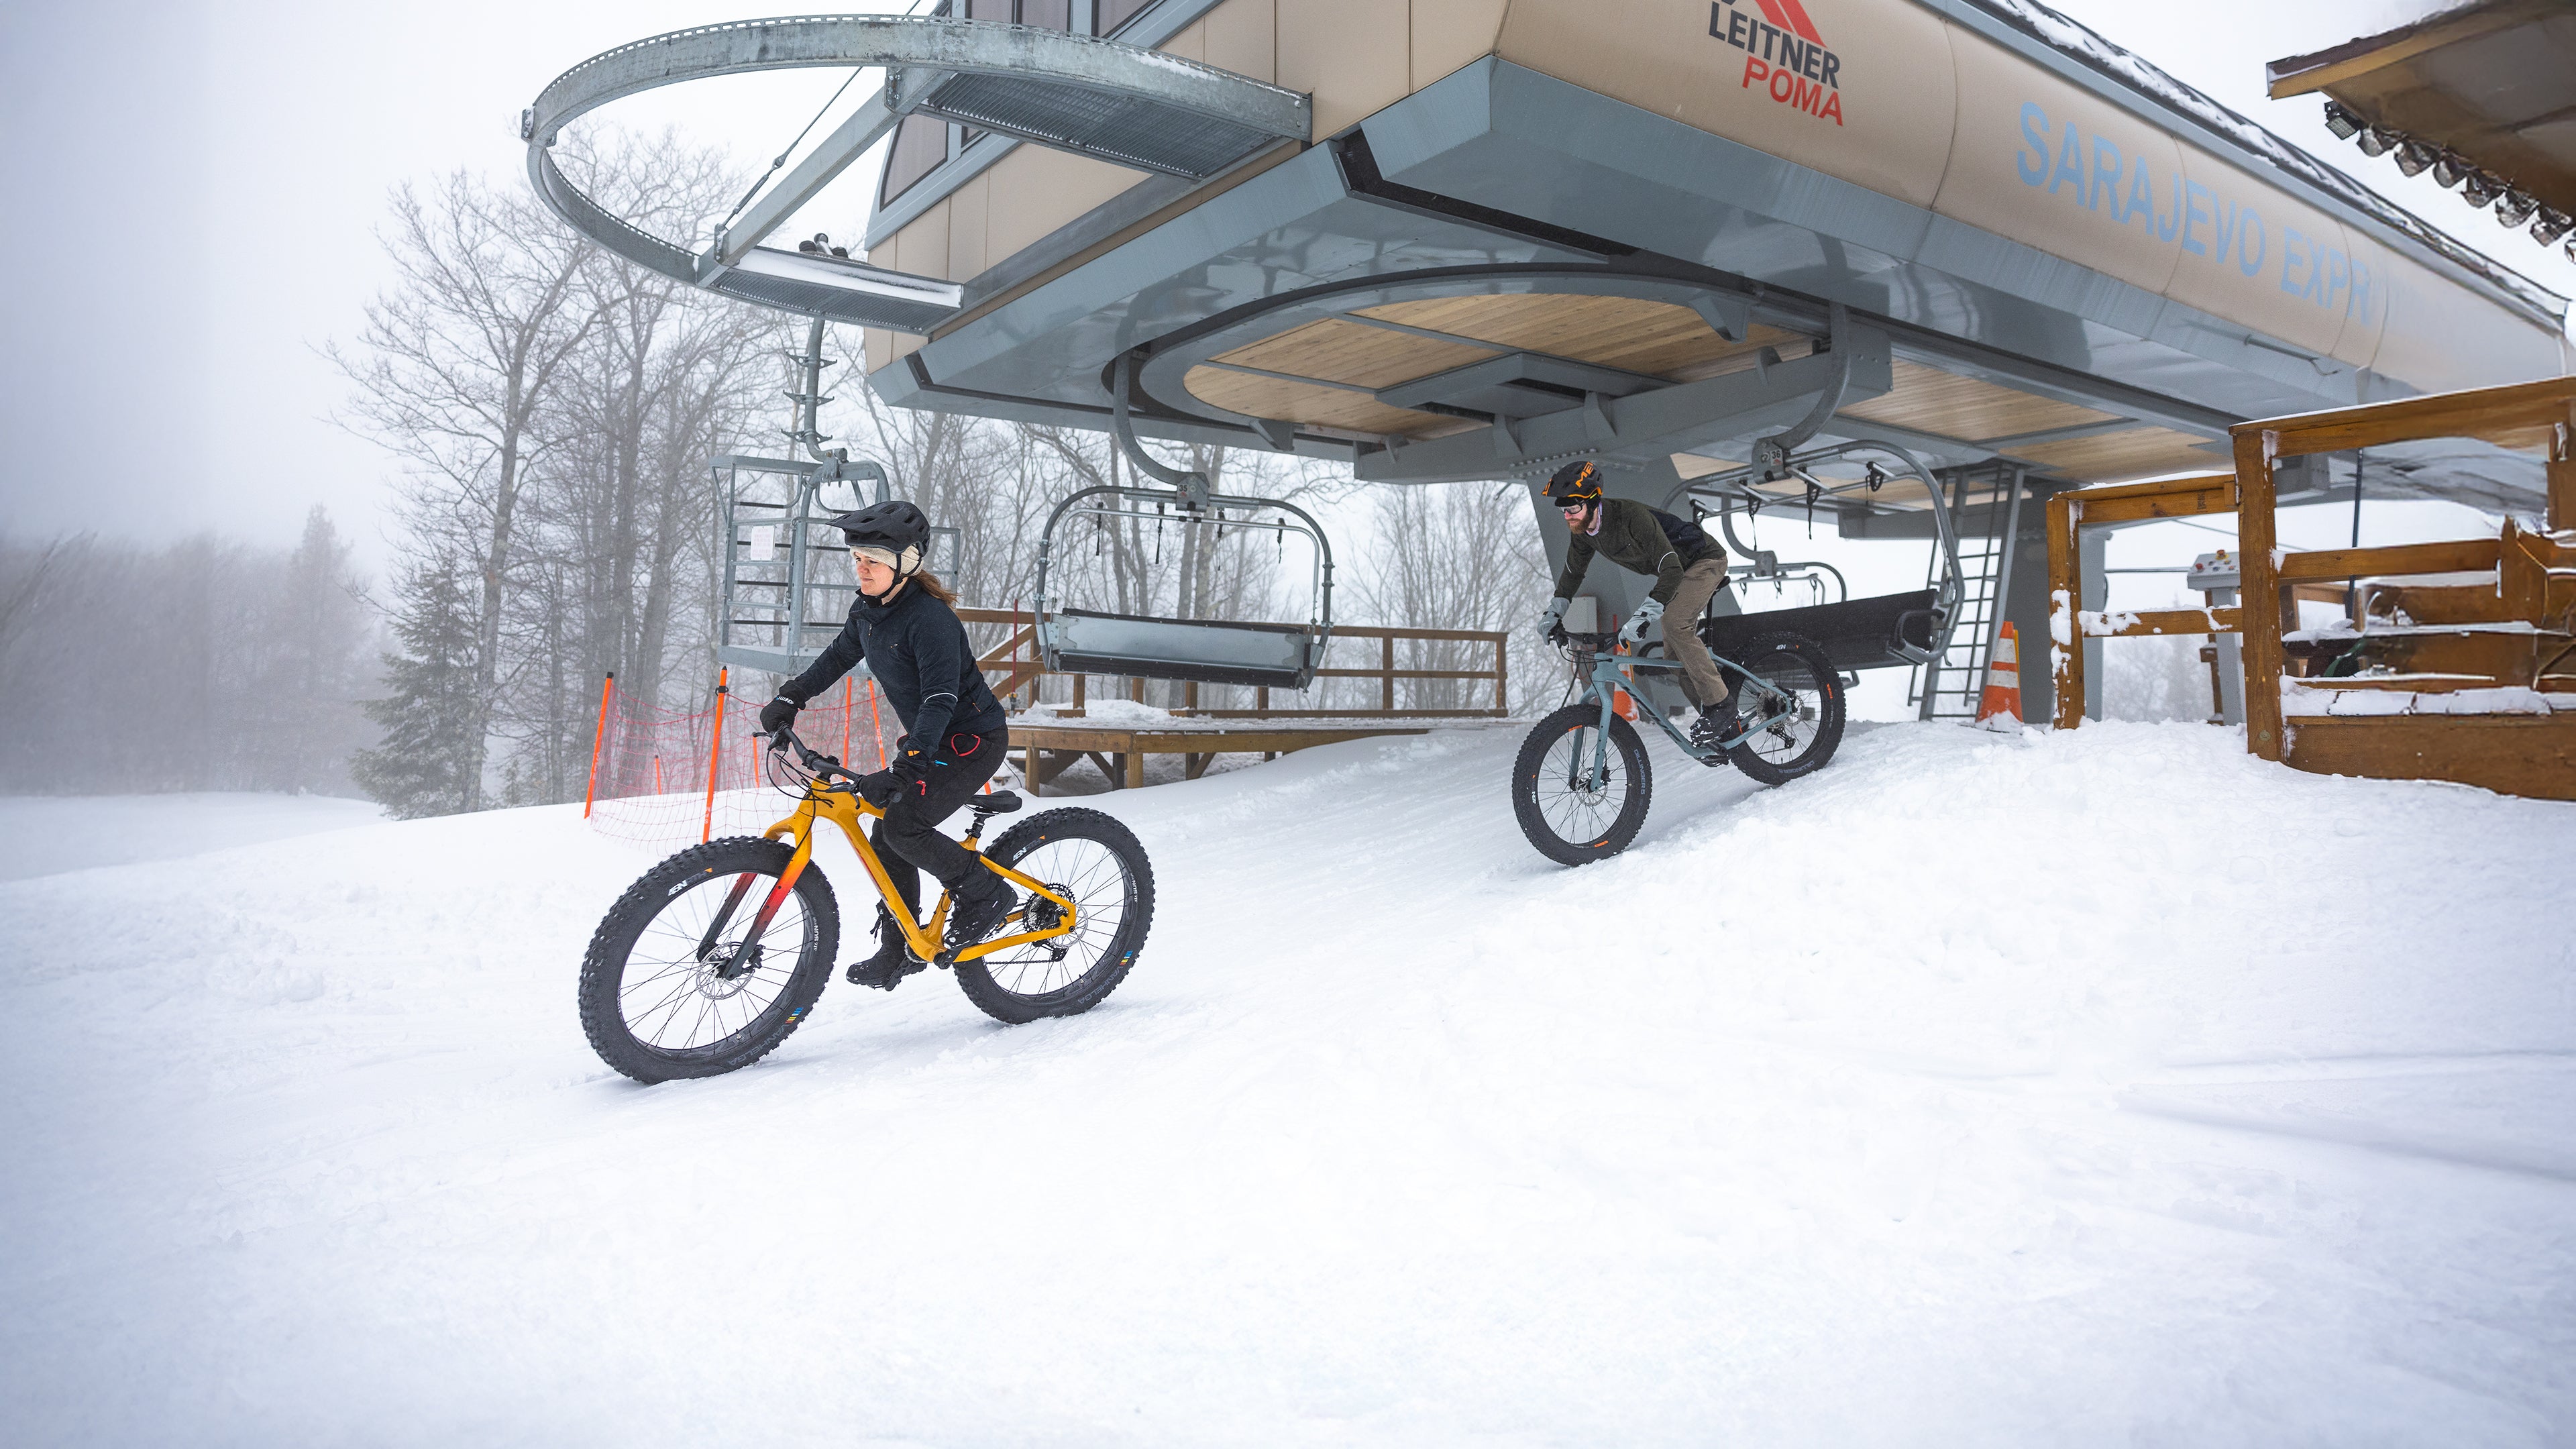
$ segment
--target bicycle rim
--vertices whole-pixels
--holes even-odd
[[[1768,694],[1749,688],[1740,691],[1746,716],[1761,723],[1736,747],[1775,767],[1790,768],[1802,762],[1815,747],[1823,728],[1822,705],[1826,682],[1817,678],[1806,661],[1784,652],[1763,661],[1757,669],[1761,678],[1788,697]]]
[[[1018,997],[1047,997],[1071,988],[1105,965],[1136,904],[1137,887],[1115,849],[1103,842],[1078,836],[1064,836],[1046,841],[1009,864],[1015,871],[1043,883],[1074,904],[1075,926],[1067,935],[996,951],[977,959],[996,987]],[[1023,890],[1024,912],[1046,913],[1052,904]],[[1015,934],[1035,927],[1017,921],[1002,928],[1003,933]]]
[[[753,871],[748,886],[712,950],[699,957],[707,930],[740,878],[731,874],[706,878],[668,900],[645,927],[626,957],[618,984],[617,1008],[628,1033],[647,1050],[678,1057],[720,1054],[753,1038],[782,998],[805,956],[817,948],[818,924],[795,891],[789,892],[761,935],[748,969],[733,970],[744,948],[744,937],[777,878]]]
[[[1620,750],[1595,726],[1578,726],[1563,733],[1546,748],[1532,791],[1540,819],[1550,832],[1570,844],[1598,841],[1608,836],[1626,806],[1630,786]]]

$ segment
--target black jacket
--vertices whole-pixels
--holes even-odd
[[[843,629],[810,667],[781,687],[781,694],[801,705],[824,692],[864,659],[917,749],[934,755],[953,732],[988,734],[1005,726],[1005,712],[978,668],[963,625],[952,610],[917,587],[907,586],[883,606],[862,596],[855,602]]]

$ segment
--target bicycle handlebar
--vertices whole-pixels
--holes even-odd
[[[772,751],[791,750],[801,765],[819,778],[837,777],[855,783],[863,777],[841,765],[836,759],[813,750],[801,741],[790,726],[783,726],[774,732],[768,732]]]

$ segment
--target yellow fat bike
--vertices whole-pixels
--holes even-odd
[[[1010,884],[1019,901],[992,933],[950,952],[942,943],[951,898],[943,891],[927,922],[916,922],[897,894],[862,825],[883,812],[854,793],[858,775],[782,730],[771,738],[771,780],[799,795],[797,809],[759,836],[718,839],[683,850],[643,874],[611,908],[592,937],[579,980],[580,1015],[588,1039],[607,1065],[642,1082],[718,1075],[752,1064],[784,1041],[808,1015],[831,975],[839,943],[839,916],[832,888],[811,859],[820,821],[836,824],[860,859],[915,962],[951,968],[969,999],[997,1020],[1014,1024],[1087,1011],[1111,993],[1131,968],[1153,919],[1155,880],[1136,837],[1118,820],[1095,810],[1056,807],[1018,822],[979,855],[980,862]],[[973,799],[966,848],[976,851],[989,817],[1023,808],[1011,791]]]

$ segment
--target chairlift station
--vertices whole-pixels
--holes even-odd
[[[1718,515],[1739,574],[1790,567],[1743,547],[1746,512],[1933,545],[1926,592],[1845,606],[1852,633],[1824,641],[1849,668],[1915,663],[1924,715],[1968,712],[1999,621],[2048,637],[2038,498],[2075,486],[2228,467],[2231,423],[2576,371],[2560,298],[2514,275],[2072,22],[2021,0],[960,0],[931,17],[806,17],[713,25],[621,46],[557,78],[521,118],[534,181],[568,222],[627,259],[730,296],[864,328],[868,383],[895,405],[1338,459],[1366,482],[1537,481],[1572,458],[1601,460],[1611,494]],[[753,69],[878,66],[883,86],[703,246],[651,236],[600,210],[557,169],[547,148],[576,117],[638,89]],[[2533,515],[2544,497],[2540,464],[2478,443],[2426,443],[2370,452],[2360,484],[2371,498],[2434,497]],[[874,143],[892,136],[864,229],[865,262],[770,244],[772,234]],[[2284,501],[2353,496],[2352,456],[2285,475]],[[1622,612],[1646,584],[1600,568],[1585,589]],[[1188,494],[1189,483],[1130,447],[1142,470]]]

